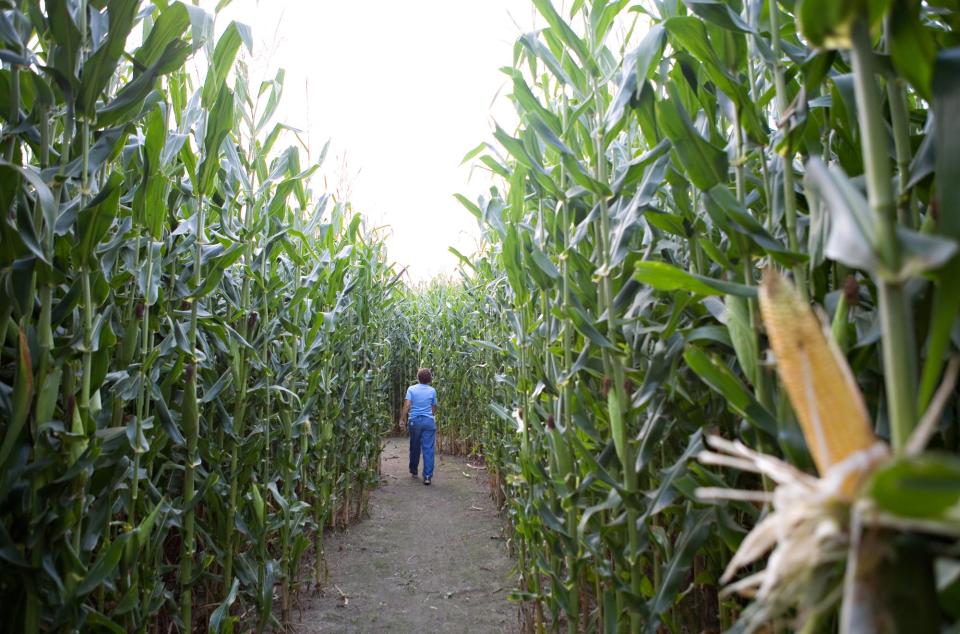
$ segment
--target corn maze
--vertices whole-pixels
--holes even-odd
[[[196,6],[163,0],[26,0],[0,4],[0,327],[0,631],[267,631],[290,626],[295,598],[325,585],[324,536],[361,519],[380,478],[381,441],[397,427],[405,386],[427,364],[441,389],[440,450],[483,459],[517,567],[511,596],[525,632],[945,632],[960,624],[960,424],[957,395],[960,296],[960,4],[952,0],[530,0],[542,28],[518,37],[504,75],[519,125],[496,128],[463,160],[495,178],[489,195],[458,199],[484,232],[478,253],[460,254],[458,276],[413,286],[387,255],[384,237],[349,202],[316,188],[319,168],[276,115],[285,75],[254,86],[245,63],[252,32]]]

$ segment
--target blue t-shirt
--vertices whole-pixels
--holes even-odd
[[[406,393],[405,399],[411,402],[409,414],[410,419],[414,419],[420,417],[427,417],[433,420],[433,414],[432,407],[437,404],[437,395],[436,391],[432,386],[425,384],[417,384],[409,387]]]

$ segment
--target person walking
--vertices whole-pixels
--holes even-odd
[[[409,470],[413,478],[417,478],[421,451],[423,455],[423,485],[430,485],[434,469],[434,447],[436,430],[437,392],[432,386],[432,372],[428,369],[422,368],[417,371],[417,383],[407,389],[402,411],[402,422],[409,428],[410,442]]]

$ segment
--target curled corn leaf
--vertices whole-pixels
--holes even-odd
[[[830,467],[842,461],[855,452],[868,449],[878,442],[870,423],[864,400],[845,359],[831,339],[825,336],[822,324],[797,290],[775,270],[768,270],[764,276],[759,295],[761,312],[771,346],[776,357],[778,372],[799,420],[805,438],[820,473],[824,474]],[[853,492],[845,486],[846,493]],[[848,486],[856,484],[848,480]]]

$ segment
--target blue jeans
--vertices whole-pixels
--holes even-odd
[[[436,424],[431,418],[422,416],[410,420],[409,426],[410,438],[410,447],[409,470],[412,474],[417,475],[421,451],[423,455],[424,468],[423,472],[424,478],[432,477],[434,469],[434,445],[436,430]]]

